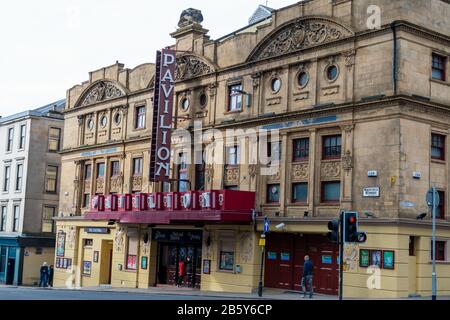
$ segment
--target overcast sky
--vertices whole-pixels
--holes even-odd
[[[248,20],[259,4],[265,4],[265,0],[230,0],[226,1],[204,0],[166,0],[162,1],[140,0],[18,0],[2,2],[0,12],[0,115],[4,116],[45,105],[65,97],[67,89],[88,79],[88,72],[113,64],[117,60],[129,68],[148,62],[154,62],[155,50],[174,43],[168,33],[175,31],[182,10],[191,7],[202,10],[204,18],[203,26],[210,31],[211,39],[216,39],[246,25]],[[267,5],[277,9],[298,2],[294,0],[270,0]]]

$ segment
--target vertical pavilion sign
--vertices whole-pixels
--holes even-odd
[[[176,53],[174,50],[165,49],[157,52],[155,80],[153,117],[152,136],[150,172],[150,181],[159,182],[169,181],[170,177],[171,141],[172,122],[173,116],[173,107],[175,83],[176,57]]]

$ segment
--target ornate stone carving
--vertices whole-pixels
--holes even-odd
[[[276,183],[280,182],[281,175],[280,168],[279,166],[275,174],[268,176],[267,179],[268,183]]]
[[[309,164],[307,163],[299,163],[301,164],[296,164],[292,166],[292,178],[294,181],[303,180],[307,180],[309,177]]]
[[[256,89],[260,86],[261,78],[262,74],[259,72],[256,73],[252,75],[253,83],[253,88]]]
[[[103,193],[104,191],[104,179],[102,178],[100,178],[96,180],[96,193]]]
[[[301,18],[285,25],[270,35],[268,39],[261,44],[252,54],[249,60],[254,61],[262,59],[269,58],[315,46],[353,36],[353,32],[346,28],[330,20],[321,18]]]
[[[240,255],[241,263],[248,263],[252,260],[253,256],[253,245],[252,236],[250,232],[247,232],[240,234],[239,238],[240,248]]]
[[[333,162],[326,162],[322,163],[321,168],[321,178],[324,179],[340,179],[341,175],[341,162],[335,161]]]
[[[354,50],[350,50],[343,53],[345,60],[345,65],[349,68],[351,68],[355,63],[356,50],[352,49]]]
[[[103,101],[118,98],[126,95],[125,91],[117,86],[117,85],[110,81],[100,81],[94,85],[87,93],[85,93],[78,106],[85,106],[93,104],[99,102]]]
[[[118,228],[118,229],[116,232],[114,246],[115,244],[115,252],[122,252],[123,248],[124,233],[124,229],[122,228]]]
[[[258,173],[258,165],[254,164],[250,164],[249,167],[249,174],[251,178],[254,178]]]
[[[183,11],[180,17],[180,19],[178,23],[178,27],[182,28],[195,23],[200,24],[202,23],[204,18],[203,17],[201,10],[196,9],[192,8],[190,8]]]
[[[142,176],[133,176],[132,179],[132,187],[133,191],[138,191],[142,190],[142,186],[143,180]]]
[[[75,246],[76,240],[76,231],[75,227],[71,226],[69,231],[67,234],[67,245],[69,250],[73,250]]]
[[[80,182],[78,178],[77,178],[73,180],[73,186],[75,191],[79,190],[80,184]]]
[[[209,95],[212,100],[215,95],[216,97],[217,92],[217,83],[215,82],[210,84],[209,85]]]
[[[90,190],[91,188],[91,181],[89,180],[85,180],[84,183],[84,188],[85,192],[86,190]]]
[[[177,57],[176,80],[180,81],[193,78],[200,76],[209,74],[214,72],[213,67],[209,65],[196,56],[190,55],[185,55]]]
[[[240,168],[238,167],[227,167],[225,170],[225,177],[224,181],[226,185],[234,185],[239,184],[240,172]]]
[[[83,125],[84,120],[84,116],[82,115],[78,115],[77,117],[79,126]]]
[[[121,173],[120,175],[115,177],[111,178],[110,185],[110,192],[114,192],[118,193],[121,192],[121,188],[123,183],[123,177]]]
[[[347,151],[343,157],[342,160],[342,167],[345,171],[349,171],[353,169],[353,158],[351,153],[348,149]]]
[[[214,168],[212,164],[207,164],[205,167],[205,177],[208,182],[213,178],[214,172]]]

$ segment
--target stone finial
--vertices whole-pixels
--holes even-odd
[[[180,17],[179,24],[178,22],[178,27],[182,28],[195,23],[200,24],[203,22],[203,16],[201,12],[201,10],[190,8],[183,11]]]

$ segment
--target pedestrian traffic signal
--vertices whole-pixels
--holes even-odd
[[[328,236],[328,239],[333,243],[339,243],[339,219],[334,219],[328,223],[328,228],[330,231],[327,236]]]
[[[344,212],[343,217],[344,221],[343,225],[344,241],[346,243],[362,243],[366,242],[367,238],[366,234],[358,231],[358,213],[356,212]]]

